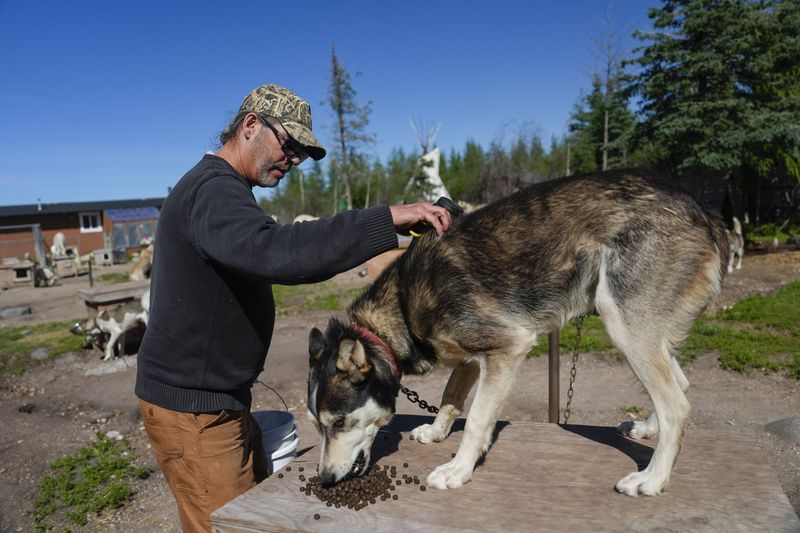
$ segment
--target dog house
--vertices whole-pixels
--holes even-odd
[[[19,286],[32,286],[34,281],[33,269],[35,265],[31,260],[11,258],[3,261],[0,265],[0,288],[9,288]]]

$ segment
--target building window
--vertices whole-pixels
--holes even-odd
[[[141,246],[143,238],[152,239],[155,235],[159,212],[157,208],[149,206],[148,207],[136,208],[112,209],[106,210],[106,215],[111,222],[112,232],[112,242],[115,249]]]
[[[100,213],[96,212],[85,212],[79,214],[80,224],[80,233],[87,233],[100,232],[103,230]]]

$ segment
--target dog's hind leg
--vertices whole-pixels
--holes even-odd
[[[424,424],[414,429],[411,434],[414,439],[421,443],[441,442],[448,436],[454,420],[462,413],[465,401],[480,373],[480,368],[477,363],[465,361],[454,368],[446,385],[439,410],[433,424]]]
[[[691,409],[682,388],[689,385],[682,372],[674,372],[668,334],[680,338],[684,329],[688,330],[690,323],[683,322],[678,315],[658,317],[658,313],[648,309],[648,293],[637,293],[635,286],[638,280],[626,280],[632,286],[624,287],[625,280],[619,278],[609,283],[605,270],[601,269],[596,298],[596,307],[614,344],[625,356],[634,372],[650,396],[654,408],[653,423],[659,434],[659,439],[650,462],[644,470],[631,473],[615,484],[618,491],[631,496],[660,494],[669,481],[672,468],[679,452]],[[619,304],[609,288],[613,285],[626,298],[624,306]],[[644,427],[643,432],[651,433],[654,428]]]
[[[467,419],[463,438],[455,457],[451,461],[436,468],[427,476],[428,485],[440,489],[459,488],[470,479],[476,462],[489,448],[499,412],[513,385],[519,365],[533,344],[536,337],[522,333],[512,345],[502,350],[489,352],[480,361],[481,372],[475,396]]]
[[[622,422],[617,428],[618,432],[626,436],[637,439],[647,439],[655,437],[658,433],[658,420],[656,412],[654,410],[645,421],[637,420],[630,420]],[[670,365],[672,373],[681,389],[684,394],[688,391],[689,383],[673,354],[670,354]]]

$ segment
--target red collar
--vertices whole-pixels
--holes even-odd
[[[369,342],[379,346],[384,350],[398,380],[402,378],[402,372],[392,352],[386,343],[374,334],[363,327],[353,324],[353,327],[359,335]]]

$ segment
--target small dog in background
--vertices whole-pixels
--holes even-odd
[[[124,354],[125,338],[126,334],[142,327],[146,328],[149,317],[149,303],[150,291],[148,288],[143,294],[140,301],[132,301],[121,305],[111,311],[105,310],[98,315],[75,323],[70,329],[73,334],[86,336],[86,347],[97,347],[104,350],[105,354],[103,360],[108,360],[114,357],[115,352],[120,355]]]
[[[744,240],[741,223],[735,215],[733,218],[733,231],[727,230],[728,239],[730,244],[730,252],[728,262],[727,270],[729,273],[733,272],[734,259],[738,257],[738,260],[735,269],[741,269],[743,254],[744,256]]]
[[[141,240],[141,244],[145,244],[146,246],[141,252],[139,258],[132,267],[129,276],[130,279],[136,281],[147,279],[149,279],[152,266],[154,247],[154,240],[150,237],[146,237]]]

